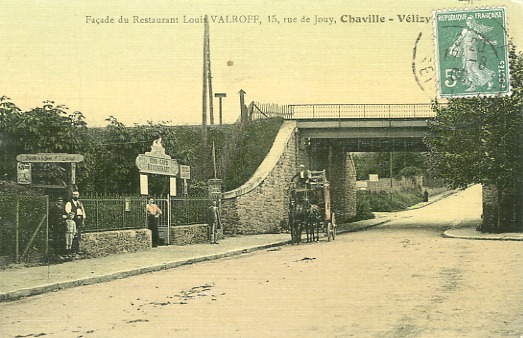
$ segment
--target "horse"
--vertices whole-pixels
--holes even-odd
[[[302,204],[291,203],[289,210],[289,227],[290,227],[292,243],[297,244],[301,243],[301,236],[304,226],[307,227],[308,221],[308,211]]]
[[[321,208],[316,204],[311,204],[307,211],[307,219],[306,228],[307,238],[307,242],[319,241],[319,232],[320,226],[322,222],[321,212]]]

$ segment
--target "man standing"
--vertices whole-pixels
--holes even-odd
[[[221,227],[221,221],[220,212],[216,201],[213,201],[213,205],[209,207],[210,217],[210,218],[209,222],[211,227],[211,232],[210,237],[211,244],[218,244],[217,239],[218,235],[218,231]]]
[[[154,203],[154,199],[150,197],[149,202],[146,206],[148,228],[152,233],[152,246],[157,247],[159,243],[159,238],[158,221],[159,217],[162,213],[162,210]]]
[[[66,213],[64,207],[63,198],[58,196],[57,202],[50,208],[49,213],[49,233],[52,245],[51,246],[55,255],[62,255],[65,251],[64,252],[65,246],[64,237]]]
[[[83,205],[79,199],[79,191],[75,190],[72,195],[72,200],[66,203],[65,207],[65,211],[67,214],[71,213],[75,214],[73,219],[76,224],[76,234],[73,243],[72,249],[73,253],[80,253],[80,247],[81,235],[86,217],[86,213]]]

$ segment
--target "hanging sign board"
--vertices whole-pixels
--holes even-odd
[[[44,163],[78,163],[84,161],[84,156],[80,154],[53,153],[38,153],[36,154],[19,154],[16,158],[18,162],[23,162]]]

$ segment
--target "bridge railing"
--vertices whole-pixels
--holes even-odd
[[[435,117],[436,115],[432,108],[432,104],[309,104],[281,105],[254,103],[253,115],[253,119],[268,117],[280,116],[286,119],[337,119],[360,118],[416,118]]]
[[[338,119],[343,118],[406,118],[429,117],[433,117],[437,114],[432,110],[432,104],[309,104],[305,105],[290,105],[290,111],[293,119],[328,118],[334,118]]]

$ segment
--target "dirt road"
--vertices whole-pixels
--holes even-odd
[[[477,221],[481,212],[479,187],[474,188],[421,209],[396,214],[393,222],[365,231],[340,235],[335,241],[278,248],[230,259],[198,264],[106,283],[61,291],[0,305],[0,336],[5,337],[248,337],[520,337],[523,333],[523,243],[506,241],[476,241],[442,238],[441,233],[447,228]]]

